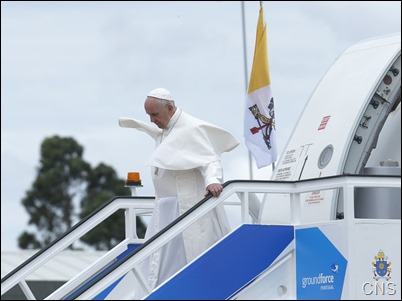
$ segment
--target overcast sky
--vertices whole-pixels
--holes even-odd
[[[147,93],[158,86],[171,90],[178,106],[188,113],[227,129],[237,137],[242,144],[231,152],[222,154],[225,180],[250,179],[248,152],[243,139],[243,115],[246,85],[246,74],[250,76],[260,1],[245,1],[246,56],[243,45],[241,2],[231,1],[192,2],[114,1],[45,1],[1,1],[1,251],[17,251],[17,237],[28,228],[28,216],[20,202],[36,177],[36,169],[39,165],[39,148],[44,139],[56,135],[73,138],[84,147],[84,159],[94,167],[102,162],[113,167],[123,180],[129,171],[140,171],[144,187],[138,189],[137,195],[154,195],[149,167],[145,164],[154,145],[153,139],[132,129],[121,129],[116,121],[122,116],[148,121],[142,105]],[[377,36],[399,32],[401,27],[401,1],[328,2],[324,1],[304,2],[264,1],[264,12],[268,35],[268,46],[272,91],[275,101],[277,148],[280,155],[311,93],[321,78],[343,51],[357,42]],[[269,180],[272,170],[270,166],[258,170],[253,160],[253,179]]]

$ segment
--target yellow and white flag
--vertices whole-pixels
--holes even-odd
[[[271,84],[269,72],[266,29],[266,25],[264,21],[263,7],[260,7],[257,29],[253,63],[251,73],[249,85],[246,97],[244,121],[244,135],[246,144],[256,161],[258,169],[271,164],[277,160],[276,141],[275,116],[274,111],[274,100],[271,91]]]

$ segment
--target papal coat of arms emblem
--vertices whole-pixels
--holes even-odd
[[[373,268],[374,277],[372,278],[377,281],[381,278],[383,278],[388,281],[390,278],[391,280],[390,272],[391,274],[391,270],[390,266],[392,262],[388,261],[388,256],[385,256],[385,253],[380,249],[377,255],[378,256],[374,256],[375,262],[372,262]]]

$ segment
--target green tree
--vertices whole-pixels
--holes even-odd
[[[101,163],[94,169],[90,173],[85,197],[81,201],[81,206],[82,210],[79,217],[83,218],[92,212],[97,208],[101,207],[104,203],[116,195],[123,196],[130,196],[131,192],[128,188],[124,187],[125,181],[118,178],[113,168]],[[115,246],[125,238],[125,220],[124,211],[121,210],[116,212],[101,224],[82,237],[81,240],[89,245],[93,246],[98,250],[108,250]],[[146,230],[145,226],[138,216],[136,220],[137,226],[137,234],[142,238]]]
[[[29,224],[37,229],[32,232],[25,231],[18,237],[18,246],[23,249],[34,249],[43,248],[59,237],[72,227],[78,219],[84,217],[116,195],[122,196],[131,194],[129,189],[124,187],[124,180],[118,178],[113,168],[101,163],[94,170],[83,158],[83,147],[70,137],[63,138],[56,135],[45,139],[42,143],[40,151],[40,162],[37,172],[37,176],[30,190],[27,191],[22,203],[29,214]],[[81,241],[97,249],[110,249],[125,238],[125,225],[124,212],[122,211],[114,214],[100,225],[81,238]],[[145,227],[141,220],[137,218],[138,234],[145,233]]]
[[[74,203],[74,199],[79,197],[81,193],[85,190],[85,186],[90,169],[90,165],[82,159],[83,147],[78,144],[73,138],[62,138],[56,135],[45,139],[42,144],[40,150],[40,163],[37,172],[37,176],[31,188],[21,202],[29,214],[29,224],[34,226],[38,229],[33,234],[26,231],[19,237],[18,241],[19,247],[24,249],[37,248],[43,248],[71,228],[75,220]]]

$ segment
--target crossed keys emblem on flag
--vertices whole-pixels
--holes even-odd
[[[257,104],[252,105],[254,106],[249,107],[249,109],[257,121],[259,126],[251,128],[250,130],[253,135],[257,133],[261,130],[265,144],[267,145],[268,149],[271,149],[271,143],[270,138],[272,130],[275,126],[274,113],[274,106],[273,97],[272,97],[268,106],[269,112],[269,117],[265,116],[266,115],[261,114]]]

